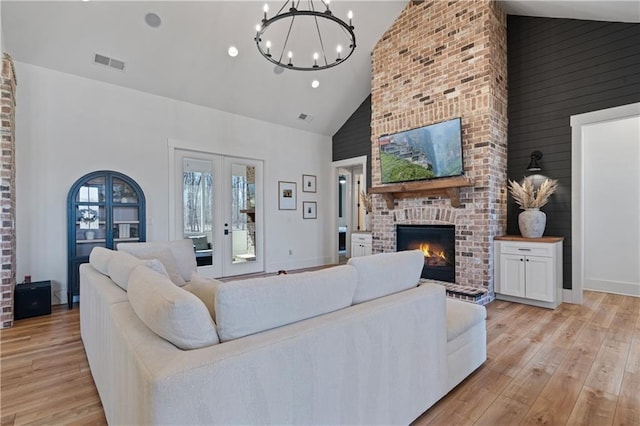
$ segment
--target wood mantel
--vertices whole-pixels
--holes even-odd
[[[370,193],[377,194],[381,194],[385,200],[389,210],[393,210],[395,199],[424,197],[435,196],[444,196],[450,198],[452,207],[460,207],[459,193],[459,189],[463,187],[471,187],[475,185],[472,178],[462,177],[457,177],[423,181],[383,185],[370,188]]]

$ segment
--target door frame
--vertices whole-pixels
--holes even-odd
[[[331,199],[332,214],[330,223],[334,232],[331,233],[332,237],[331,238],[333,250],[332,251],[332,262],[337,264],[339,260],[338,249],[338,219],[337,215],[338,203],[338,177],[341,168],[349,168],[355,166],[362,166],[362,187],[367,189],[367,155],[362,155],[364,156],[355,157],[343,160],[333,161],[332,166],[333,172],[332,172]],[[350,245],[351,226],[347,228],[346,244]],[[350,249],[346,250],[349,254]]]
[[[222,174],[226,174],[227,170],[225,161],[232,160],[254,162],[258,163],[256,174],[260,174],[260,182],[256,184],[256,223],[261,224],[256,229],[256,237],[258,241],[255,248],[257,256],[255,265],[260,272],[264,272],[266,263],[266,252],[264,248],[264,194],[264,161],[260,159],[227,155],[191,147],[183,141],[168,139],[168,236],[168,240],[182,239],[183,235],[177,226],[177,200],[176,151],[192,153],[196,159],[198,155],[203,157],[212,156],[220,159],[218,166]],[[216,277],[240,275],[253,272],[247,272],[240,269],[237,274],[228,275],[224,265],[225,261],[222,257],[226,249],[232,246],[230,242],[223,240],[222,236],[225,213],[220,214],[220,209],[214,208],[214,235],[212,243],[217,244],[221,248],[217,264],[214,251],[214,265],[198,267],[198,274],[205,276]],[[219,192],[225,197],[226,192],[223,188],[221,180],[214,175],[214,189]]]
[[[583,183],[585,171],[584,166],[583,139],[582,141],[583,131],[582,126],[608,121],[640,116],[640,103],[626,105],[570,116],[570,122],[572,130],[572,147],[571,151],[572,167],[571,183],[572,191],[571,197],[572,213],[571,228],[572,238],[572,289],[563,289],[563,302],[583,304],[584,256],[584,201],[585,195]]]

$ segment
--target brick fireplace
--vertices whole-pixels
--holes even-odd
[[[458,117],[462,119],[463,152],[465,176],[473,180],[473,186],[459,189],[459,207],[453,207],[449,198],[441,196],[420,196],[396,199],[391,210],[381,195],[374,195],[373,234],[373,253],[396,251],[396,225],[455,225],[455,283],[488,290],[480,303],[485,303],[493,299],[493,236],[504,234],[506,227],[507,106],[506,16],[495,1],[437,1],[432,2],[409,2],[399,17],[384,35],[372,52],[372,186],[381,186],[378,140],[381,136],[419,127]]]

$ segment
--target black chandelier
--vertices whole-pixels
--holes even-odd
[[[307,9],[300,10],[301,0],[293,1],[286,0],[278,12],[273,17],[268,18],[268,4],[263,7],[264,14],[261,23],[256,26],[256,35],[254,39],[261,55],[271,62],[283,68],[304,71],[312,71],[330,68],[347,60],[354,53],[356,42],[351,10],[348,14],[348,23],[334,16],[329,7],[330,0],[319,0],[325,11],[316,10],[313,0],[307,0]],[[335,48],[335,54],[327,53],[324,46]],[[287,12],[283,12],[289,3],[290,7]],[[349,46],[345,49],[343,54],[343,46]]]

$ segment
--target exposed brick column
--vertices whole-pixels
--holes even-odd
[[[410,2],[372,51],[372,185],[381,185],[378,143],[379,136],[407,130],[458,117],[462,118],[464,167],[466,176],[475,179],[475,187],[460,189],[461,208],[453,208],[448,199],[438,197],[402,199],[397,201],[394,210],[388,210],[381,196],[374,196],[373,235],[373,252],[395,251],[395,224],[456,224],[456,280],[458,284],[485,288],[489,299],[493,298],[493,237],[505,233],[506,222],[507,110],[506,15],[495,1],[453,1]]]
[[[1,305],[0,328],[7,328],[13,326],[13,293],[15,284],[16,266],[15,209],[16,202],[15,175],[15,91],[16,81],[13,63],[8,54],[3,54],[0,88],[0,119],[1,155],[0,180],[1,250]]]

